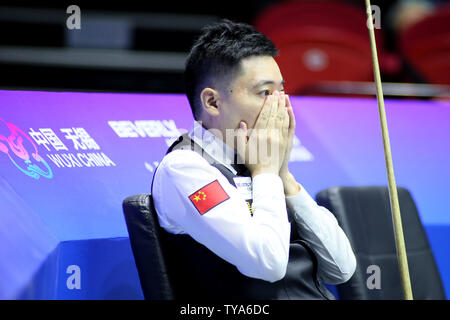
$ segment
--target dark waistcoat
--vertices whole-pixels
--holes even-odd
[[[289,217],[291,225],[291,234],[288,265],[285,277],[278,281],[272,283],[264,280],[247,277],[238,271],[236,267],[218,256],[188,235],[184,234],[178,235],[167,232],[162,228],[160,233],[162,238],[163,250],[175,297],[179,299],[200,299],[205,300],[228,299],[254,300],[291,299],[335,299],[317,277],[317,259],[314,253],[298,233],[295,220]],[[236,175],[223,165],[213,159],[185,133],[168,149],[167,153],[177,149],[189,149],[197,152],[222,173],[234,187],[234,176],[250,176],[248,169],[243,165],[232,165],[238,171]]]

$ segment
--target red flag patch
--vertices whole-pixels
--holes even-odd
[[[203,215],[210,210],[219,204],[230,198],[224,190],[218,181],[219,180],[215,180],[200,189],[188,197],[201,215]]]

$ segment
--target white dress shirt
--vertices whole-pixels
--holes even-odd
[[[300,191],[296,196],[285,197],[282,179],[277,174],[259,174],[252,178],[252,216],[243,193],[231,184],[219,170],[211,165],[199,154],[191,150],[174,150],[164,157],[155,174],[152,193],[160,225],[169,232],[175,234],[188,234],[194,239],[237,268],[243,275],[272,282],[282,279],[285,275],[289,256],[290,234],[290,224],[288,219],[287,210],[292,213],[299,228],[298,232],[308,243],[317,256],[319,277],[326,283],[335,284],[347,281],[353,275],[356,265],[356,260],[349,242],[332,213],[317,204],[302,186]],[[211,133],[195,123],[188,135],[212,157],[235,173],[235,169],[230,165],[234,151]],[[200,214],[189,197],[197,191],[216,180],[230,198],[215,206],[204,214]]]

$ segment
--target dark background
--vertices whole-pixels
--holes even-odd
[[[0,53],[0,87],[6,89],[71,90],[94,91],[143,92],[184,93],[183,75],[183,61],[204,24],[227,18],[234,21],[250,23],[266,7],[278,1],[271,0],[229,1],[168,1],[113,1],[109,2],[87,1],[60,2],[38,1],[31,2],[15,1],[1,1],[0,6],[0,49],[8,48],[6,52]],[[102,62],[101,54],[93,54],[94,48],[87,48],[82,45],[71,45],[68,41],[69,34],[80,30],[68,30],[65,24],[67,17],[66,8],[73,3],[81,8],[81,23],[82,29],[91,14],[102,15],[106,17],[128,17],[133,25],[128,30],[128,43],[117,46],[103,46],[102,52],[125,53],[124,64],[107,63],[103,66],[96,62],[99,58]],[[383,20],[395,1],[372,1],[372,4],[380,6]],[[81,64],[67,54],[67,49],[82,50],[85,55]],[[387,40],[386,47],[395,49],[395,42],[388,27],[384,27],[383,31]],[[365,11],[365,1],[348,1]],[[53,61],[51,54],[63,57],[58,63],[42,62],[48,60]],[[154,24],[135,23],[136,14],[143,20]],[[163,55],[162,63],[156,62],[155,55]],[[143,61],[137,64],[134,54],[139,54]],[[166,57],[173,53],[173,62]],[[22,57],[23,52],[28,52],[28,56]],[[396,77],[387,80],[402,80]],[[131,62],[131,66],[126,65]]]

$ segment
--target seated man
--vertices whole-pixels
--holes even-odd
[[[213,299],[217,298],[248,299],[335,299],[322,283],[338,284],[347,281],[355,270],[356,260],[348,240],[332,214],[315,202],[289,171],[288,164],[295,128],[295,120],[288,96],[284,94],[282,75],[273,57],[278,53],[274,45],[266,36],[247,25],[225,20],[207,27],[194,45],[187,60],[185,74],[187,96],[196,121],[190,132],[180,137],[169,149],[156,171],[152,185],[154,204],[167,246],[165,250],[176,297]]]

